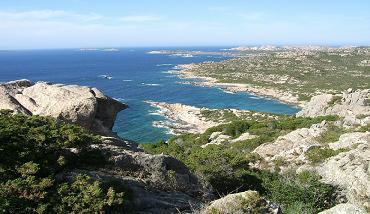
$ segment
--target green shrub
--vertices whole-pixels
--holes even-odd
[[[316,138],[317,141],[322,144],[326,144],[338,141],[341,135],[345,133],[346,131],[344,128],[333,125],[329,125],[326,131],[323,132],[320,136]]]
[[[302,211],[297,213],[315,213],[333,205],[330,201],[334,188],[328,185],[322,184],[318,181],[319,179],[313,175],[304,174],[299,176],[289,175],[283,175],[262,171],[253,171],[249,169],[249,163],[253,163],[259,160],[259,157],[250,153],[250,152],[263,143],[272,142],[279,136],[299,128],[309,127],[313,124],[322,122],[323,120],[332,121],[338,120],[337,116],[326,116],[315,118],[287,117],[278,120],[260,121],[234,121],[230,123],[210,128],[202,134],[189,134],[173,137],[167,143],[162,141],[156,144],[147,144],[143,145],[146,151],[159,154],[162,153],[169,154],[182,161],[195,173],[201,176],[211,184],[217,194],[221,196],[225,195],[229,193],[250,190],[255,190],[259,192],[268,199],[281,204],[286,212],[292,212],[297,210]],[[235,138],[241,134],[247,132],[257,136],[256,138],[224,145],[210,145],[204,148],[200,147],[209,142],[209,137],[214,132],[221,132],[229,135]],[[282,160],[278,160],[277,164],[284,164]]]
[[[360,127],[359,131],[362,132],[369,132],[370,130],[370,124],[368,124],[365,126]]]
[[[58,197],[60,201],[53,209],[58,213],[97,213],[106,210],[111,206],[116,205],[123,205],[123,193],[118,193],[111,187],[104,191],[102,188],[101,182],[97,181],[92,181],[91,178],[85,175],[78,175],[72,183],[64,183],[59,186],[57,191]]]
[[[328,106],[332,107],[333,106],[339,103],[341,103],[342,97],[343,96],[333,96],[331,100],[328,102]]]
[[[335,150],[325,147],[323,148],[319,147],[315,147],[307,152],[305,155],[313,164],[317,164],[322,162],[327,159],[333,156],[337,155],[342,152],[349,151],[346,149],[341,149]]]
[[[62,174],[67,171],[77,169],[97,168],[107,163],[101,151],[91,148],[90,144],[99,144],[101,139],[88,133],[82,128],[75,125],[60,123],[49,117],[31,116],[16,114],[6,110],[0,110],[0,213],[63,213],[67,212],[82,213],[95,213],[108,211],[112,209],[121,210],[123,206],[123,192],[117,192],[111,187],[102,186],[100,181],[93,181],[88,175],[78,175],[71,184],[60,179],[56,179],[57,174]],[[71,148],[77,150],[77,154],[70,152]]]
[[[255,176],[263,181],[262,183],[263,187],[266,191],[262,193],[268,199],[281,205],[283,209],[283,212],[292,213],[293,210],[298,210],[300,211],[295,213],[317,213],[334,205],[331,199],[335,191],[334,187],[319,182],[320,177],[309,172],[303,172],[297,175],[294,173],[287,173],[283,175],[279,175],[278,173],[262,172],[257,172]]]

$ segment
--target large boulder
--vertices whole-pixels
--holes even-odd
[[[252,213],[256,213],[277,214],[282,212],[279,206],[273,203],[267,201],[263,198],[255,191],[246,191],[244,192],[236,193],[227,195],[224,197],[214,201],[203,211],[200,213],[209,214],[217,213],[228,214],[237,214]]]
[[[352,204],[346,203],[348,204],[339,204],[333,207],[332,208],[319,213],[320,214],[367,214],[368,212],[362,208]]]
[[[96,88],[82,86],[72,85],[52,84],[44,82],[39,82],[35,84],[27,80],[20,80],[1,84],[0,87],[0,108],[13,110],[18,113],[23,113],[29,115],[51,116],[65,122],[77,124],[92,132],[103,135],[112,135],[111,129],[112,129],[117,113],[128,106],[104,95]]]

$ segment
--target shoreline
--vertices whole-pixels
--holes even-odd
[[[283,103],[296,106],[302,109],[307,102],[299,101],[298,97],[288,92],[278,90],[270,88],[265,88],[248,84],[240,83],[220,83],[216,78],[200,76],[191,71],[197,68],[197,64],[193,63],[190,64],[177,65],[176,67],[178,71],[172,73],[177,75],[180,79],[189,80],[196,79],[200,81],[194,81],[180,82],[183,84],[190,84],[198,86],[207,87],[215,87],[219,88],[227,93],[247,92],[253,95],[270,98],[277,100]]]
[[[160,121],[155,121],[152,125],[156,127],[168,129],[171,134],[176,135],[191,133],[195,134],[204,133],[208,129],[222,124],[226,124],[236,119],[259,120],[269,118],[276,119],[279,117],[272,114],[266,113],[247,110],[231,109],[215,109],[203,107],[196,107],[179,103],[153,102],[155,101],[144,101],[157,109],[155,113],[162,116],[167,119]],[[215,116],[205,116],[209,113]]]
[[[199,108],[178,103],[170,104],[171,103],[148,101],[144,101],[154,107],[160,109],[155,112],[169,120],[167,121],[156,121],[152,126],[159,127],[169,129],[171,134],[176,135],[188,133],[201,133],[212,127],[220,124],[213,121],[208,121],[202,117],[201,112],[202,110],[206,110],[208,108]]]

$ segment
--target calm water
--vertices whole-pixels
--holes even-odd
[[[116,52],[67,50],[54,50],[22,51],[0,52],[0,82],[26,78],[35,81],[47,81],[57,83],[75,84],[93,86],[98,88],[108,95],[128,104],[130,108],[121,112],[116,121],[114,129],[121,137],[141,142],[150,142],[168,138],[168,130],[152,127],[153,121],[164,120],[161,116],[152,113],[157,110],[142,101],[146,100],[174,103],[181,103],[198,107],[221,108],[234,108],[276,113],[292,114],[298,112],[297,108],[272,100],[258,97],[245,93],[230,94],[216,88],[208,88],[176,83],[181,79],[168,73],[175,65],[195,62],[218,61],[226,59],[225,57],[204,55],[187,58],[179,56],[145,54],[152,49],[139,48],[132,49],[126,48]],[[219,50],[219,48],[197,48],[194,50]],[[100,75],[111,75],[112,79],[105,79]]]

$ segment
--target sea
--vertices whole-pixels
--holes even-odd
[[[109,96],[129,105],[129,108],[119,113],[113,129],[122,138],[142,143],[150,143],[165,140],[171,137],[170,131],[165,128],[159,128],[152,125],[156,121],[162,121],[167,119],[157,113],[158,109],[146,103],[147,100],[158,102],[179,103],[198,107],[217,108],[231,108],[283,114],[293,114],[299,111],[298,107],[282,103],[276,100],[257,96],[247,93],[227,93],[218,88],[202,87],[189,84],[181,84],[182,80],[173,73],[177,65],[181,64],[198,63],[208,61],[221,61],[231,58],[221,55],[182,55],[160,54],[147,54],[153,50],[174,50],[221,51],[228,47],[167,48],[135,48],[101,49],[26,50],[10,51],[0,51],[0,83],[20,79],[28,79],[34,81],[45,81],[54,83],[75,84],[96,87]]]

